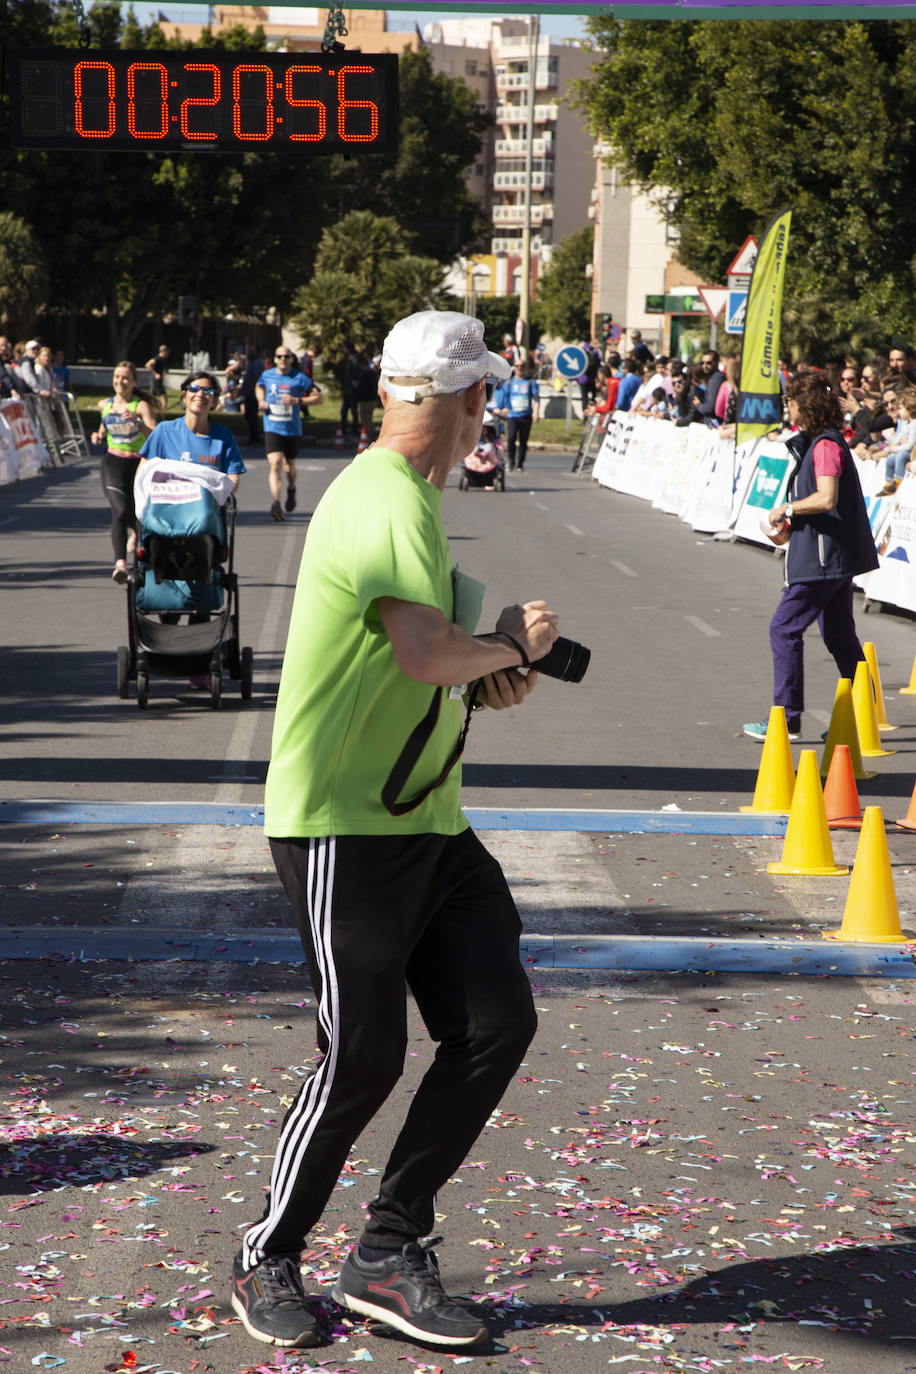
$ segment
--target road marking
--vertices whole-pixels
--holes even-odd
[[[624,972],[720,972],[916,979],[916,966],[909,951],[888,946],[828,945],[821,941],[713,939],[702,937],[657,938],[640,935],[541,935],[525,933],[519,944],[521,961],[528,969],[609,970]],[[41,959],[51,955],[83,961],[107,959],[209,961],[238,963],[267,962],[298,964],[304,961],[301,943],[295,932],[254,930],[238,933],[196,931],[180,926],[141,929],[137,925],[115,928],[74,928],[16,927],[0,932],[0,958]]]
[[[4,527],[11,524],[15,522],[18,517],[10,517],[4,520],[0,521],[0,528]]]
[[[748,813],[589,809],[509,809],[464,807],[464,813],[470,825],[479,830],[572,831],[595,833],[640,834],[700,834],[766,836],[785,836],[789,813]],[[264,826],[263,806],[204,803],[137,802],[130,805],[104,803],[25,800],[0,802],[0,824],[60,824],[206,826]]]
[[[700,618],[695,616],[684,616],[685,619],[698,630],[705,635],[711,637],[721,637],[720,632],[713,628]]]
[[[535,502],[537,508],[545,512],[549,511],[549,507],[539,502]]]
[[[571,532],[575,535],[579,536],[584,537],[584,532],[577,527],[571,524],[567,524],[565,527]]]
[[[634,578],[638,578],[638,574],[627,565],[619,560],[611,560],[612,566],[619,570],[623,575]]]

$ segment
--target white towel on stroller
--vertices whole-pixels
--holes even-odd
[[[235,484],[230,476],[206,465],[174,459],[155,458],[143,463],[138,467],[134,484],[135,509],[138,520],[142,520],[151,496],[151,490],[155,479],[156,486],[161,486],[161,474],[166,473],[176,484],[187,483],[195,484],[194,488],[184,487],[188,495],[183,499],[197,499],[199,488],[205,488],[221,508],[235,489]],[[172,494],[177,503],[182,500],[181,486],[176,485]]]

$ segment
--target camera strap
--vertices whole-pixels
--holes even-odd
[[[442,785],[463,753],[472,715],[476,705],[480,682],[476,681],[469,689],[465,718],[455,749],[437,779],[409,800],[399,802],[397,798],[400,793],[433,733],[438,719],[444,688],[436,687],[430,706],[422,720],[415,726],[393,767],[382,789],[381,798],[389,814],[401,816],[415,809],[435,790]]]

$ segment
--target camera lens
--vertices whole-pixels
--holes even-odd
[[[558,680],[576,683],[580,682],[584,676],[590,661],[590,650],[584,645],[563,637],[558,637],[548,654],[538,661],[533,662],[530,666]]]

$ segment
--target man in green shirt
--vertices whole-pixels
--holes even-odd
[[[515,671],[545,656],[557,637],[557,618],[541,600],[508,607],[490,634],[474,636],[483,588],[454,569],[441,522],[441,497],[449,473],[478,440],[491,378],[506,379],[507,362],[486,349],[480,321],[454,312],[425,311],[399,321],[384,343],[379,390],[385,414],[378,440],[332,483],[311,520],[298,580],[278,698],[265,808],[272,853],[301,934],[317,999],[320,1063],[291,1106],[280,1132],[265,1215],[247,1231],[233,1269],[233,1305],[252,1337],[277,1346],[314,1345],[321,1338],[301,1286],[300,1255],[355,1141],[401,1075],[407,1040],[405,991],[411,990],[438,1052],[416,1092],[358,1242],[332,1291],[337,1302],[435,1347],[471,1346],[487,1336],[483,1319],[445,1296],[431,1245],[435,1194],[461,1164],[525,1054],[536,1024],[529,984],[518,958],[519,917],[500,867],[469,828],[461,810],[457,745],[468,689],[496,710],[523,703],[538,674]]]

